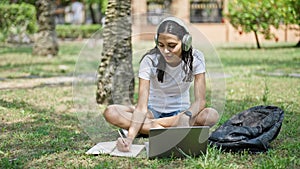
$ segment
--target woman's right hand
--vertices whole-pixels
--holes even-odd
[[[117,139],[117,141],[116,146],[119,151],[124,152],[128,152],[130,151],[133,140],[134,139],[128,138],[124,138],[124,139],[120,137]]]

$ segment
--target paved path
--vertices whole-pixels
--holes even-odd
[[[58,77],[40,78],[27,78],[9,79],[2,79],[0,82],[0,90],[15,89],[23,89],[41,87],[47,86],[64,85],[72,85],[73,81],[74,78],[69,76],[70,77],[67,76],[63,77]]]

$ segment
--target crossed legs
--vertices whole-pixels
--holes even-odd
[[[148,112],[144,122],[140,130],[140,133],[147,134],[149,133],[150,128],[158,128],[176,126],[192,125],[197,126],[213,126],[217,121],[219,117],[219,116],[216,110],[212,108],[205,108],[194,117],[190,120],[189,119],[185,114],[181,113],[175,116],[162,118],[158,119],[154,119],[152,114],[150,111]],[[109,105],[105,110],[103,114],[106,120],[107,121],[112,124],[121,128],[128,129],[129,129],[131,123],[132,115],[134,108],[133,106],[113,105]]]

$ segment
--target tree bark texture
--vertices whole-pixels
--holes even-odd
[[[36,35],[34,44],[33,49],[33,55],[44,56],[52,57],[53,56],[57,55],[58,51],[57,34],[56,36],[55,27],[54,11],[55,7],[54,2],[50,0],[38,0],[36,3],[37,15],[37,19],[39,27],[39,29]]]
[[[109,0],[107,9],[106,14],[105,26],[103,29],[103,51],[101,55],[101,59],[100,64],[98,70],[98,79],[96,99],[98,104],[120,104],[127,105],[133,103],[134,87],[134,75],[132,66],[132,62],[131,25],[131,4],[130,0]]]

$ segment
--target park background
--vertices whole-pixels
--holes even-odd
[[[0,72],[0,124],[1,128],[0,143],[0,168],[7,168],[298,168],[300,164],[299,157],[299,107],[300,99],[299,76],[300,53],[297,43],[299,44],[299,1],[276,1],[266,0],[249,2],[245,0],[233,1],[204,0],[194,1],[174,1],[144,0],[120,1],[115,0],[107,1],[96,0],[84,1],[84,14],[81,23],[72,23],[72,18],[62,23],[54,24],[58,11],[53,1],[40,0],[36,1],[23,1],[1,1],[0,6],[1,39],[0,54],[1,65]],[[226,103],[219,125],[235,114],[256,105],[275,105],[285,110],[285,117],[280,134],[271,144],[272,148],[268,152],[260,154],[250,154],[246,151],[241,153],[226,153],[214,148],[209,148],[207,155],[197,158],[148,160],[144,158],[124,158],[105,156],[89,156],[84,153],[95,144],[95,140],[82,126],[78,113],[78,108],[74,103],[74,73],[78,68],[78,61],[86,58],[95,59],[85,52],[100,59],[87,62],[90,69],[99,67],[99,74],[103,58],[115,57],[101,48],[106,38],[112,40],[112,34],[108,30],[114,26],[109,24],[115,22],[118,27],[126,25],[124,29],[129,35],[125,34],[126,41],[121,48],[127,50],[115,52],[128,54],[153,47],[153,34],[160,17],[167,12],[182,19],[192,27],[198,29],[210,41],[219,57],[225,74],[226,88]],[[132,60],[132,71],[136,74],[140,57],[133,54],[131,58],[127,57],[119,63],[128,63],[127,59]],[[95,84],[89,84],[95,94],[90,99],[96,101],[96,92],[100,103],[99,94],[99,83],[104,83],[100,80]],[[114,21],[114,17],[126,18],[130,16],[137,16],[132,19],[132,27],[126,27],[129,23]],[[117,133],[109,131],[95,131],[99,133],[105,133],[105,139],[117,139]],[[131,40],[130,34],[137,32],[147,32]],[[71,5],[71,1],[61,1],[64,7]],[[96,42],[91,43],[91,39],[103,41],[100,45]],[[217,3],[222,4],[220,8],[212,8]],[[87,44],[94,44],[93,48],[86,48]],[[207,97],[208,101],[212,99],[208,91]],[[258,34],[258,39],[255,38],[255,30]],[[108,67],[102,67],[106,72]],[[136,91],[133,96],[136,101]],[[105,94],[103,98],[110,97]],[[13,9],[10,14],[9,8]]]

